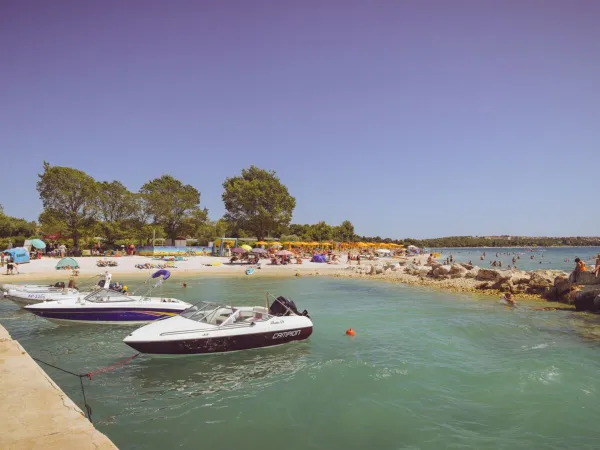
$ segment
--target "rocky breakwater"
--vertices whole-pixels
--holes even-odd
[[[552,301],[570,302],[571,283],[566,272],[552,270],[539,270],[531,272],[515,270],[505,270],[481,268],[465,263],[457,263],[450,265],[444,265],[436,262],[426,265],[387,262],[360,266],[351,266],[337,273],[337,276],[348,277],[366,277],[401,282],[412,285],[431,286],[446,290],[466,292],[489,291],[489,293],[511,293],[519,297],[533,296]]]
[[[568,282],[575,287],[573,291],[569,293],[569,301],[575,304],[577,311],[588,311],[598,313],[600,313],[600,274],[596,277],[593,272],[587,272],[577,273],[573,272],[568,278]]]

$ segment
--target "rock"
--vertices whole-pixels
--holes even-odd
[[[384,271],[384,267],[382,265],[378,265],[376,266],[375,267],[375,274],[382,274]]]
[[[476,286],[476,289],[480,290],[484,290],[492,288],[491,287],[492,283],[486,282],[485,282]]]
[[[573,272],[569,277],[573,284],[584,285],[600,285],[600,276],[596,277],[592,271],[587,271],[589,272],[585,272],[577,273]]]
[[[432,270],[431,273],[434,278],[440,278],[444,276],[449,275],[451,267],[452,266],[440,265]]]
[[[530,278],[526,276],[521,276],[517,274],[518,275],[512,276],[514,277],[510,280],[516,285],[524,285],[529,284]]]
[[[554,278],[545,274],[541,272],[536,271],[531,273],[529,284],[530,287],[543,288],[552,287],[554,284]]]
[[[461,266],[467,270],[471,270],[475,267],[471,264],[465,263],[457,263]]]
[[[501,278],[500,277],[498,270],[492,269],[480,269],[476,277],[477,280],[482,281],[497,281]]]
[[[600,312],[600,288],[598,289],[594,289],[582,291],[578,292],[575,298],[575,305],[577,311],[583,311]]]
[[[477,277],[479,270],[478,268],[474,268],[472,269],[467,271],[464,277],[473,279]]]
[[[545,299],[552,301],[557,301],[565,303],[569,303],[569,294],[571,290],[571,283],[567,276],[559,276],[554,279],[553,286],[545,295]]]
[[[508,292],[512,293],[513,291],[513,287],[512,283],[508,282],[504,282],[506,283],[501,283],[497,288],[499,291],[504,292]]]
[[[428,274],[430,270],[428,267],[409,266],[405,269],[405,273],[409,274],[410,275],[420,276],[424,276]]]
[[[459,264],[453,264],[449,270],[449,274],[451,278],[461,278],[465,277],[465,276],[470,269],[469,270],[463,266]]]

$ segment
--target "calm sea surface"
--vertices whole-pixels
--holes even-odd
[[[316,326],[310,340],[270,349],[200,357],[168,358],[139,357],[117,372],[101,374],[84,383],[96,426],[121,449],[303,449],[435,449],[446,448],[501,449],[531,449],[600,448],[600,344],[596,317],[565,311],[541,312],[524,305],[515,310],[508,309],[493,298],[450,294],[382,282],[316,277],[273,279],[259,278],[186,278],[188,289],[179,287],[183,279],[174,275],[161,291],[189,301],[197,299],[228,301],[233,304],[263,304],[265,291],[288,296],[310,312]],[[132,328],[91,326],[58,327],[18,309],[11,301],[1,300],[0,321],[31,355],[76,372],[87,372],[131,355],[135,352],[120,341]],[[78,378],[44,367],[51,376],[77,404],[82,405]],[[343,334],[349,326],[357,330],[354,339]]]
[[[570,271],[576,266],[574,259],[578,257],[585,261],[587,265],[593,268],[598,254],[600,254],[600,247],[584,247],[536,248],[528,249],[527,248],[505,248],[446,248],[433,250],[441,252],[443,260],[451,254],[457,261],[466,262],[470,261],[475,265],[484,268],[490,267],[490,263],[495,260],[502,262],[502,269],[514,264],[511,259],[515,258],[518,269],[525,270],[551,269]],[[479,259],[485,251],[484,260]]]

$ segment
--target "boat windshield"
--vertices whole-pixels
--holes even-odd
[[[105,289],[99,289],[87,295],[84,300],[92,302],[123,302],[132,301],[132,299],[124,294],[113,290]]]
[[[188,319],[203,323],[206,323],[218,326],[228,319],[231,314],[236,310],[229,306],[212,303],[201,302],[184,311],[180,315]]]
[[[189,308],[179,315],[191,320],[216,326],[243,325],[250,325],[254,322],[268,320],[272,318],[267,309],[263,307],[245,307],[237,308],[221,304],[201,302]]]

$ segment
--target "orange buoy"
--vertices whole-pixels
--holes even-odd
[[[348,328],[350,329],[346,330],[346,335],[353,336],[355,336],[355,332],[352,328]]]

